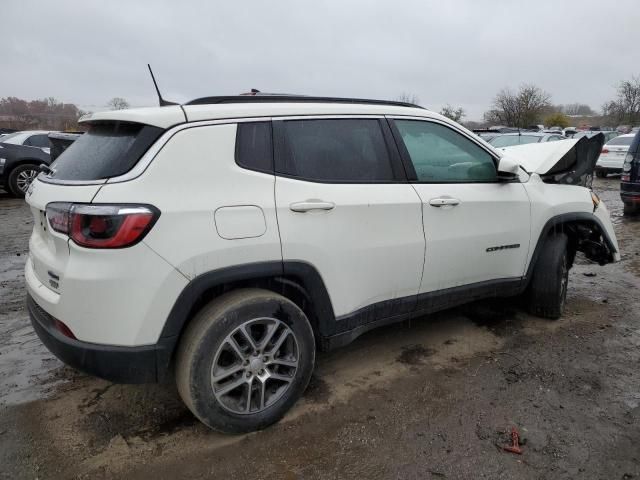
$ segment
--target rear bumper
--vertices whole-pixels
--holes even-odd
[[[164,354],[165,350],[162,345],[158,345],[134,347],[126,347],[94,344],[73,339],[65,336],[54,327],[54,318],[44,310],[28,294],[27,299],[27,306],[33,327],[43,344],[57,357],[66,364],[84,372],[116,383],[148,383],[157,382],[162,375],[158,375],[158,368],[159,360],[166,358]]]

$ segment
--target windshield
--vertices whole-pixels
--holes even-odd
[[[535,143],[539,142],[541,138],[540,136],[526,135],[505,135],[497,137],[490,140],[490,143],[495,147],[505,147],[524,144]]]
[[[86,181],[99,180],[118,176],[127,172],[136,165],[139,159],[163,132],[160,128],[133,123],[114,121],[116,122],[104,122],[93,124],[88,131],[66,149],[51,165],[53,173],[46,178],[61,180]]]
[[[631,137],[617,137],[611,140],[606,144],[608,145],[617,145],[630,146],[633,141],[634,137],[630,136]]]

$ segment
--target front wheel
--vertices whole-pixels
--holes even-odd
[[[25,196],[31,182],[36,178],[39,173],[39,164],[22,164],[14,168],[9,175],[7,182],[10,193],[17,197],[21,198]]]
[[[241,433],[262,429],[278,421],[302,395],[308,384],[314,367],[315,347],[313,332],[306,316],[295,304],[282,296],[268,291],[256,289],[241,289],[221,296],[202,309],[191,322],[179,344],[176,360],[176,381],[181,398],[196,417],[211,428],[227,433]]]
[[[534,268],[532,277],[529,287],[529,311],[533,314],[544,318],[557,319],[561,316],[564,310],[567,292],[569,264],[568,247],[568,237],[564,234],[556,234],[547,238]]]

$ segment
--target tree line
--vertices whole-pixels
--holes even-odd
[[[52,97],[28,101],[14,97],[0,98],[0,128],[20,130],[50,130],[69,131],[81,129],[78,123],[79,118],[87,113],[74,104],[61,102]],[[105,108],[114,110],[128,108],[129,104],[124,98],[116,97],[106,103]]]
[[[538,86],[530,84],[523,84],[515,91],[509,87],[502,88],[494,98],[490,109],[484,113],[482,122],[463,121],[466,116],[464,109],[445,105],[439,113],[457,122],[464,123],[469,127],[494,126],[498,125],[512,127],[526,128],[530,126],[543,124],[548,127],[555,126],[565,127],[588,121],[595,125],[615,127],[621,125],[640,125],[640,76],[620,82],[616,88],[615,97],[603,105],[601,113],[596,112],[588,104],[576,103],[562,105],[552,104],[550,94]],[[403,93],[396,100],[417,104],[419,100],[416,95]]]

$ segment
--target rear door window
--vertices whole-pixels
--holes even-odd
[[[65,150],[55,161],[51,166],[53,173],[46,178],[58,180],[89,181],[105,179],[122,175],[132,169],[147,150],[160,136],[165,131],[161,128],[128,122],[99,122],[91,125],[88,131]]]
[[[389,149],[382,130],[382,125],[378,119],[314,119],[312,120],[294,120],[282,121],[277,124],[281,134],[281,146],[277,160],[276,169],[278,173],[316,182],[361,183],[391,182],[397,179]]]
[[[31,136],[25,140],[24,145],[42,148],[46,148],[50,147],[48,136],[44,134],[39,134]]]

